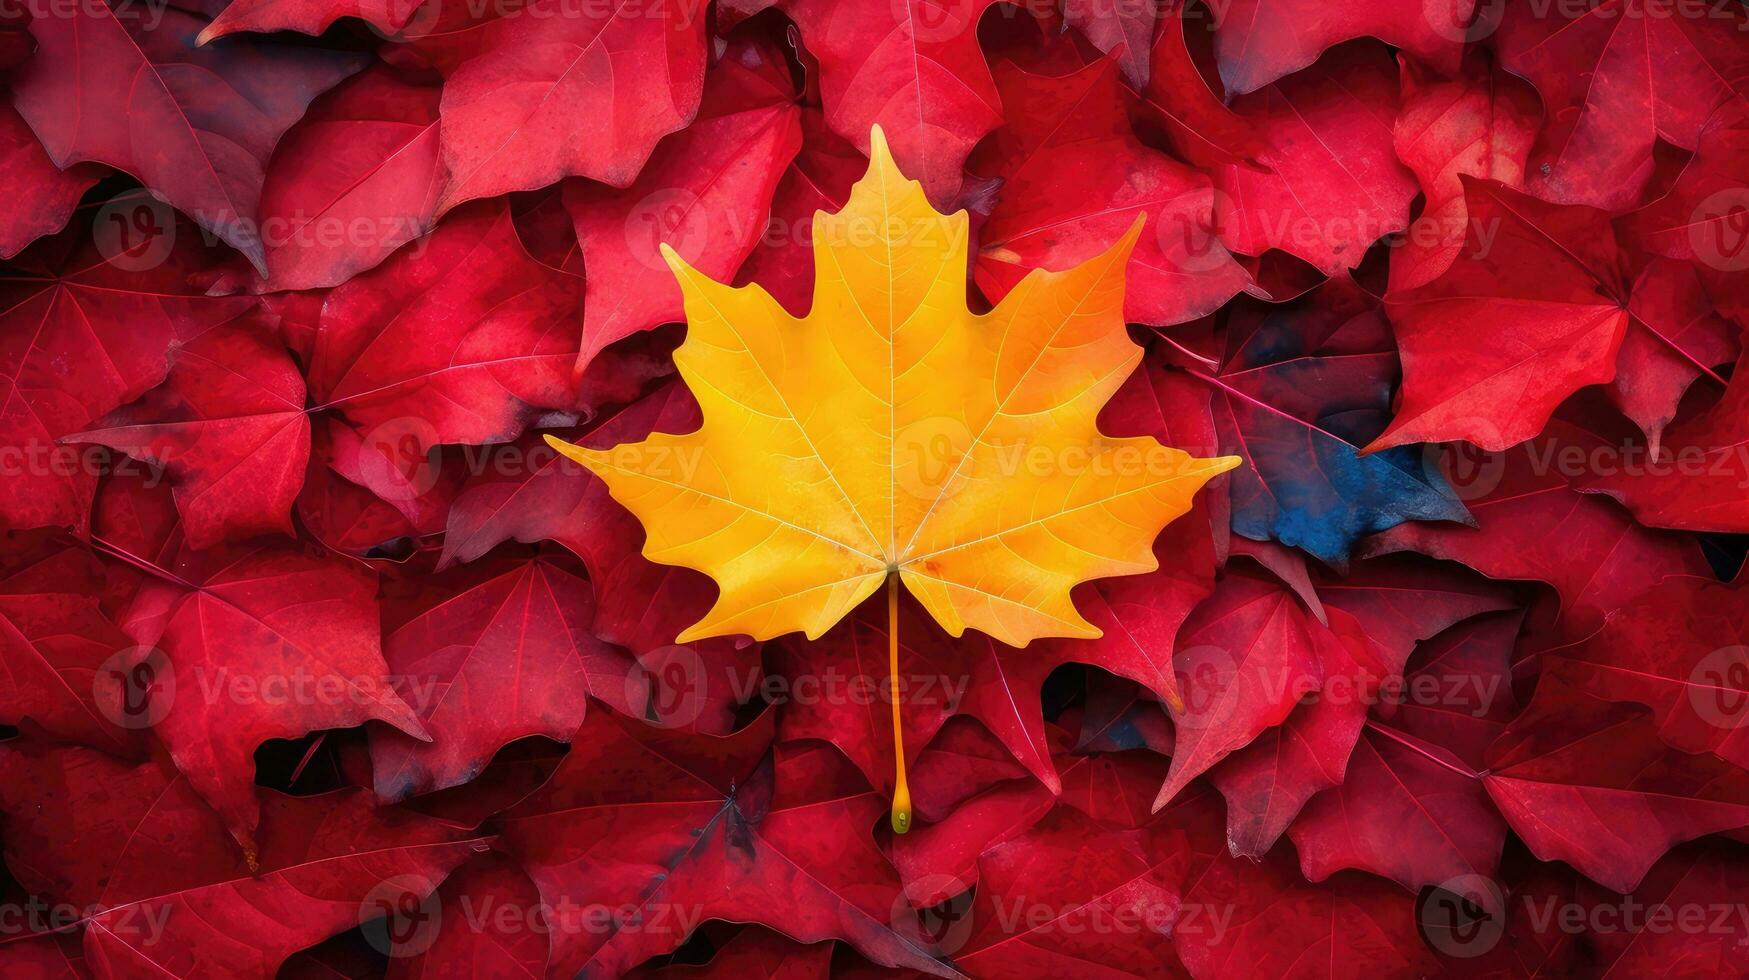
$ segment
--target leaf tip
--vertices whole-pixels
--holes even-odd
[[[712,626],[709,614],[707,616],[683,630],[675,637],[674,644],[686,644],[720,635]]]
[[[549,433],[543,433],[543,439],[548,446],[563,456],[589,469],[587,455],[589,451],[582,447],[562,439]]]
[[[880,124],[876,123],[871,126],[869,155],[871,166],[877,162],[886,166],[895,166],[884,131]]]

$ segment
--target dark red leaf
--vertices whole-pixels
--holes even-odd
[[[551,908],[564,903],[604,924],[596,929],[555,926],[549,968],[567,975],[614,975],[679,945],[697,922],[715,915],[756,922],[802,942],[841,938],[876,962],[950,977],[954,972],[925,954],[914,936],[897,931],[892,910],[900,899],[899,884],[868,832],[887,809],[886,800],[856,785],[861,779],[826,747],[770,753],[770,715],[727,739],[665,731],[593,710],[573,740],[573,750],[547,785],[504,817],[504,838]]]
[[[31,29],[40,49],[15,81],[15,104],[59,167],[93,160],[133,174],[157,195],[242,252],[263,273],[265,254],[257,212],[265,171],[276,144],[315,97],[364,66],[364,59],[354,55],[241,38],[224,45],[197,47],[196,35],[207,25],[199,17],[176,8],[147,9],[123,4],[92,3],[31,21]]]
[[[374,807],[368,793],[356,790],[302,799],[261,792],[262,830],[259,854],[246,861],[185,778],[153,762],[132,769],[85,749],[9,745],[0,749],[0,804],[6,819],[6,858],[33,892],[81,909],[87,965],[99,978],[161,975],[271,976],[286,957],[331,935],[380,917],[408,897],[415,904],[489,839],[474,837],[433,820]]]
[[[430,737],[427,741],[382,728],[372,733],[372,765],[378,797],[391,802],[469,782],[504,744],[535,734],[566,742],[582,721],[591,697],[626,712],[630,656],[598,640],[591,631],[593,602],[586,580],[552,561],[539,560],[476,564],[435,580],[419,580],[385,597],[383,654],[399,695],[415,710]]]
[[[1126,283],[1125,319],[1159,325],[1178,323],[1209,314],[1250,282],[1213,233],[1214,195],[1206,177],[1143,145],[1132,133],[1120,98],[1116,61],[1101,59],[1062,76],[1039,74],[1005,61],[996,72],[997,90],[1013,119],[972,157],[971,170],[1003,180],[997,203],[982,231],[974,278],[992,302],[1006,296],[1032,268],[1067,269],[1099,254],[1143,214],[1149,225],[1131,257]],[[1077,188],[1073,195],[1058,192],[1066,180]]]

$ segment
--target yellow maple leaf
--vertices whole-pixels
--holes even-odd
[[[714,607],[678,640],[742,633],[763,639],[798,630],[816,639],[894,574],[950,634],[972,627],[1015,647],[1046,636],[1098,637],[1070,600],[1071,587],[1086,580],[1155,570],[1151,544],[1165,524],[1189,510],[1195,491],[1239,458],[1198,459],[1147,437],[1115,438],[1099,433],[1095,416],[1143,357],[1123,320],[1124,270],[1142,221],[1103,254],[1063,272],[1033,271],[987,315],[966,307],[968,223],[964,211],[945,217],[931,208],[919,184],[900,174],[877,127],[869,167],[841,212],[814,217],[815,299],[808,316],[794,319],[760,286],[731,287],[700,274],[665,245],[662,252],[681,284],[689,331],[673,359],[703,411],[700,429],[596,451],[548,438],[548,442],[598,475],[646,529],[645,557],[705,572],[721,589]]]

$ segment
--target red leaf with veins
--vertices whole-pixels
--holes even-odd
[[[963,802],[940,822],[916,826],[904,836],[894,838],[890,857],[905,885],[905,898],[916,908],[946,903],[978,881],[977,864],[979,855],[1027,832],[1056,805],[1051,793],[1034,779],[1005,781]],[[942,949],[941,954],[952,955],[958,951]]]
[[[712,94],[694,123],[662,141],[635,181],[622,189],[575,181],[566,185],[565,197],[588,274],[579,367],[586,366],[602,348],[636,332],[684,318],[680,286],[658,247],[666,243],[699,273],[720,281],[730,281],[759,238],[778,181],[802,145],[799,113],[780,54],[774,48],[749,44],[733,47],[708,77]],[[769,76],[781,69],[781,87]]]
[[[85,968],[80,936],[61,933],[12,939],[0,947],[0,968],[9,976],[29,977],[33,980],[85,980],[91,973]]]
[[[253,787],[254,753],[263,742],[380,720],[417,737],[427,737],[419,719],[393,688],[380,651],[375,576],[351,563],[274,545],[202,552],[171,544],[162,557],[126,553],[125,560],[148,575],[129,615],[150,611],[157,636],[136,634],[136,642],[156,644],[167,654],[174,676],[159,680],[150,697],[154,729],[195,791],[210,802],[248,854],[255,855],[259,803]]]
[[[920,182],[937,209],[948,210],[958,201],[965,161],[975,144],[1004,120],[1000,101],[977,37],[978,23],[992,6],[1016,0],[915,0],[846,4],[830,0],[781,0],[779,6],[797,22],[802,41],[819,60],[821,93],[828,125],[866,154],[872,126],[880,124],[902,173]],[[1005,16],[1030,16],[1020,10],[1008,10]]]
[[[328,417],[314,429],[314,450],[336,474],[362,488],[401,514],[419,535],[432,535],[441,529],[449,507],[472,463],[467,457],[469,450],[445,452],[434,446],[420,446],[418,436],[430,431],[411,421],[381,424],[367,434],[362,434],[340,418]]]
[[[1341,42],[1365,36],[1376,37],[1449,74],[1457,69],[1475,0],[1431,0],[1416,4],[1363,3],[1329,4],[1311,0],[1231,0],[1214,9],[1218,12],[1215,49],[1223,82],[1235,94],[1250,93],[1289,74],[1314,65],[1326,49]]]
[[[1749,868],[1739,847],[1695,845],[1675,851],[1655,865],[1631,897],[1649,915],[1623,924],[1618,929],[1592,929],[1584,939],[1594,948],[1595,967],[1625,976],[1664,974],[1669,975],[1720,976],[1749,971],[1749,923],[1742,915],[1741,897],[1749,886]],[[1656,927],[1649,916],[1665,908],[1679,915],[1686,909],[1703,909],[1711,921],[1700,931]],[[1624,901],[1619,897],[1581,882],[1577,900],[1598,907]]]
[[[1152,793],[1165,778],[1168,761],[1148,750],[1077,756],[1059,761],[1064,788],[1058,800],[1107,826],[1129,829],[1138,829],[1154,825],[1169,817],[1156,816],[1152,807]]]
[[[1289,832],[1299,853],[1302,869],[1311,881],[1320,881],[1345,868],[1359,869],[1382,875],[1413,891],[1468,875],[1495,878],[1507,829],[1481,784],[1481,776],[1443,746],[1427,742],[1375,721],[1369,721],[1348,762],[1342,784],[1313,798]]]
[[[1133,831],[1165,822],[1151,811],[1150,802],[1166,771],[1165,761],[1145,751],[1094,755],[1056,754],[1055,761],[1063,782],[1063,792],[1053,798],[1052,792],[1034,780],[1013,780],[996,785],[969,799],[942,820],[914,828],[904,836],[893,838],[891,857],[906,885],[906,897],[914,907],[941,904],[979,880],[978,858],[1000,844],[1024,835],[1050,813],[1071,809],[1092,820],[1073,819],[1080,825]]]
[[[1397,415],[1386,432],[1366,447],[1369,451],[1418,442],[1468,441],[1487,450],[1500,450],[1537,436],[1559,403],[1583,386],[1611,381],[1628,319],[1623,264],[1605,213],[1590,208],[1549,205],[1488,181],[1463,178],[1470,221],[1463,251],[1441,276],[1417,288],[1389,294],[1386,304],[1403,359],[1404,383]]]
[[[103,674],[125,665],[112,662],[112,657],[127,650],[132,641],[101,611],[97,597],[102,588],[102,569],[85,550],[40,538],[34,541],[15,539],[6,541],[9,553],[0,569],[0,691],[0,722],[118,754],[135,755],[144,747],[137,730],[123,726],[129,718],[107,694],[121,693]]]
[[[1511,676],[1514,647],[1525,613],[1520,609],[1469,618],[1417,647],[1396,691],[1373,708],[1373,721],[1411,737],[1445,748],[1471,770],[1482,770],[1487,748],[1519,711]]]
[[[592,710],[573,741],[572,751],[544,787],[502,817],[505,842],[538,887],[545,904],[618,910],[622,917],[606,928],[553,927],[549,970],[569,975],[617,975],[649,957],[674,950],[702,918],[724,916],[765,925],[803,943],[841,938],[878,963],[947,976],[958,975],[923,952],[915,936],[895,931],[891,912],[900,894],[897,880],[867,831],[889,807],[828,747],[770,750],[770,714],[727,739],[664,730]]]
[[[1415,188],[1413,176],[1392,154],[1392,129],[1397,109],[1397,85],[1390,56],[1376,44],[1364,43],[1343,48],[1308,69],[1234,101],[1233,107],[1270,145],[1260,159],[1268,172],[1234,162],[1214,170],[1216,226],[1223,242],[1234,251],[1256,256],[1273,247],[1302,258],[1329,276],[1359,266],[1373,241],[1406,227]]]
[[[966,716],[956,716],[947,720],[909,769],[914,810],[921,822],[934,823],[947,819],[966,800],[1001,782],[1027,777],[1028,773],[1005,747],[980,723]]]
[[[1255,132],[1251,123],[1233,113],[1222,98],[1211,90],[1189,48],[1186,35],[1188,13],[1183,3],[1173,3],[1160,19],[1158,31],[1152,43],[1148,72],[1139,94],[1145,111],[1159,118],[1175,151],[1187,161],[1207,170],[1223,164],[1241,164],[1255,160],[1266,151],[1267,143]]]
[[[1675,418],[1680,402],[1692,383],[1704,379],[1722,390],[1726,383],[1714,369],[1735,360],[1740,347],[1739,329],[1716,313],[1693,266],[1655,257],[1642,269],[1633,286],[1629,307],[1631,319],[1617,359],[1618,373],[1609,390],[1612,400],[1645,434],[1650,451],[1657,455],[1665,426]]]
[[[1228,850],[1234,855],[1258,859],[1267,854],[1313,795],[1341,783],[1364,721],[1365,706],[1339,702],[1331,698],[1316,698],[1293,708],[1287,718],[1220,762],[1210,773],[1210,780],[1228,802]],[[1350,685],[1377,671],[1381,665],[1372,661],[1364,633],[1352,617],[1337,611],[1330,622],[1336,644],[1327,646],[1330,670]]]
[[[1417,62],[1400,56],[1402,107],[1392,134],[1397,155],[1416,175],[1426,201],[1419,215],[1410,225],[1402,244],[1393,250],[1390,265],[1390,287],[1401,292],[1437,278],[1461,253],[1470,222],[1462,176],[1493,180],[1513,189],[1522,188],[1527,158],[1540,122],[1540,108],[1533,88],[1478,55],[1467,59],[1458,78],[1446,79]]]
[[[1749,374],[1743,370],[1741,354],[1731,382],[1717,402],[1700,412],[1669,427],[1663,436],[1658,457],[1638,456],[1637,465],[1625,465],[1583,476],[1578,485],[1582,491],[1606,494],[1624,504],[1643,525],[1696,531],[1740,532],[1749,529],[1749,500],[1744,491],[1749,485]]]
[[[979,977],[1028,975],[1168,977],[1177,971],[1161,954],[1161,939],[1181,918],[1181,897],[1188,858],[1184,832],[1167,826],[1133,830],[1107,830],[1073,809],[1062,807],[1026,833],[989,849],[979,859],[979,887],[971,905],[969,929],[963,939],[953,928],[937,940],[940,950]]]
[[[1672,573],[1706,575],[1707,565],[1693,540],[1640,527],[1609,501],[1577,492],[1569,484],[1562,461],[1569,452],[1587,453],[1595,443],[1582,432],[1557,420],[1546,436],[1500,453],[1473,455],[1452,446],[1444,449],[1441,466],[1476,519],[1477,527],[1427,523],[1406,523],[1367,540],[1362,551],[1369,556],[1406,550],[1463,563],[1491,578],[1540,581],[1553,586],[1561,601],[1560,635],[1567,640],[1580,640],[1601,626],[1607,613]]]
[[[1449,629],[1417,652],[1417,666],[1402,678],[1400,700],[1384,700],[1373,711],[1339,786],[1314,797],[1290,832],[1308,879],[1321,880],[1348,867],[1382,875],[1411,891],[1471,875],[1496,879],[1507,828],[1481,785],[1481,754],[1511,716],[1511,654],[1520,616],[1486,616]]]
[[[1367,562],[1346,578],[1324,577],[1318,587],[1330,619],[1327,635],[1317,623],[1307,625],[1319,638],[1321,681],[1312,697],[1295,707],[1286,720],[1222,762],[1210,776],[1229,802],[1229,847],[1235,855],[1259,858],[1266,854],[1313,794],[1343,784],[1349,759],[1371,708],[1382,703],[1399,678],[1416,644],[1471,616],[1508,607],[1504,591],[1449,568],[1386,560]]]
[[[1354,615],[1392,674],[1399,673],[1415,645],[1472,616],[1513,607],[1508,591],[1451,566],[1405,558],[1370,560],[1342,576],[1322,574],[1316,584],[1322,602],[1327,606]]]
[[[389,590],[383,601],[384,657],[402,700],[413,706],[431,739],[423,740],[380,728],[371,734],[372,769],[378,797],[389,802],[470,782],[508,742],[535,734],[566,742],[582,721],[591,696],[626,713],[627,674],[632,662],[630,656],[599,641],[590,630],[594,603],[586,580],[551,560],[483,562],[433,580],[414,579]]]
[[[417,815],[375,808],[368,794],[357,789],[302,799],[259,791],[262,818],[260,855],[246,860],[184,777],[153,761],[131,768],[88,750],[10,744],[0,748],[0,808],[6,817],[6,859],[32,891],[81,908],[86,962],[97,977],[182,976],[270,977],[290,954],[366,921],[407,894],[416,902],[489,840]]]
[[[1066,23],[1082,32],[1098,50],[1113,57],[1121,67],[1126,80],[1137,87],[1149,82],[1150,52],[1160,14],[1157,3],[1111,2],[1104,0],[1065,0],[1062,13]]]
[[[404,555],[420,532],[403,513],[365,488],[342,477],[318,453],[313,455],[304,475],[304,483],[295,506],[299,524],[311,537],[336,553],[361,558],[384,558]]]
[[[84,192],[104,174],[103,168],[93,165],[78,165],[64,171],[53,163],[23,118],[9,104],[0,108],[0,175],[0,193],[9,204],[0,215],[0,258],[10,259],[39,237],[53,233],[65,226]]]
[[[1288,854],[1280,850],[1261,863],[1226,855],[1216,839],[1200,845],[1215,854],[1184,895],[1186,905],[1207,910],[1195,929],[1181,928],[1175,935],[1178,955],[1194,977],[1211,978],[1412,977],[1432,974],[1436,961],[1418,935],[1413,902],[1396,887],[1367,875],[1345,872],[1317,885],[1305,882]]]
[[[687,2],[650,5],[600,4],[568,8],[562,0],[535,0],[487,24],[455,69],[446,72],[441,109],[440,142],[449,178],[439,202],[439,214],[466,201],[545,186],[566,177],[581,176],[622,187],[632,183],[660,138],[685,126],[697,111],[706,63],[705,10]]]
[[[245,297],[207,298],[187,282],[216,258],[198,248],[194,229],[182,223],[166,230],[174,239],[154,238],[150,250],[169,249],[161,264],[142,270],[123,253],[112,262],[84,237],[83,221],[67,232],[41,242],[19,257],[0,289],[0,443],[25,464],[0,482],[0,527],[85,526],[95,477],[77,449],[56,446],[59,439],[152,389],[167,376],[174,346],[248,312],[256,303]]]
[[[574,318],[580,290],[575,279],[530,259],[518,240],[509,210],[501,204],[481,204],[453,214],[425,241],[327,295],[308,372],[310,391],[320,410],[337,411],[364,434],[367,442],[409,443],[420,456],[437,443],[509,441],[544,408],[574,408],[577,402],[570,374],[577,350]]]
[[[418,921],[408,914],[405,941],[390,948],[388,980],[433,980],[450,977],[541,976],[548,955],[548,937],[538,917],[540,895],[526,874],[508,857],[494,853],[473,858],[450,875],[438,890],[435,910],[428,899],[419,911],[434,911],[435,925],[430,920]],[[391,941],[404,938],[390,934]]]
[[[1711,112],[1727,99],[1744,97],[1749,50],[1741,41],[1749,20],[1725,4],[1690,10],[1665,0],[1606,0],[1600,3],[1563,9],[1553,15],[1512,4],[1502,10],[1497,45],[1503,66],[1537,85],[1548,121],[1531,156],[1528,190],[1545,200],[1619,210],[1636,205],[1652,173],[1655,138],[1691,150]]]
[[[205,332],[179,349],[166,381],[138,401],[112,412],[89,430],[67,436],[65,441],[101,444],[165,469],[175,489],[175,497],[189,545],[195,549],[274,532],[292,534],[290,511],[301,487],[310,450],[310,423],[305,411],[305,382],[282,346],[259,330],[226,325]]]
[[[1749,768],[1749,720],[1745,711],[1749,691],[1749,594],[1707,578],[1672,576],[1615,610],[1600,631],[1579,645],[1549,651],[1544,671],[1598,699],[1642,704],[1652,709],[1659,737],[1673,748],[1692,753],[1710,752],[1741,767]]]
[[[1032,268],[1066,269],[1097,256],[1142,214],[1150,227],[1132,254],[1126,278],[1125,315],[1128,320],[1151,324],[1175,324],[1211,313],[1250,282],[1213,232],[1214,193],[1205,177],[1141,143],[1132,132],[1120,96],[1116,62],[1106,57],[1061,76],[1038,74],[1006,61],[996,71],[997,88],[1012,119],[971,158],[972,171],[1003,180],[1000,196],[983,229],[974,271],[977,284],[993,302],[1009,294]],[[1066,181],[1078,190],[1073,196],[1057,192]]]
[[[1232,541],[1232,553],[1248,558],[1265,568],[1298,596],[1315,618],[1328,626],[1327,613],[1310,579],[1308,557],[1304,552],[1272,541],[1258,541],[1241,537]]]
[[[1272,581],[1231,570],[1211,598],[1197,608],[1180,630],[1174,660],[1185,707],[1173,714],[1176,736],[1171,772],[1156,798],[1156,809],[1171,801],[1191,780],[1287,717],[1303,694],[1320,686],[1326,659],[1320,647],[1338,640],[1307,614],[1289,590]]]
[[[267,288],[275,290],[334,287],[384,261],[398,248],[430,231],[444,176],[438,152],[438,87],[407,82],[380,65],[364,71],[314,103],[305,118],[287,134],[267,171],[259,208],[266,237]]]
[[[197,49],[195,36],[205,25],[198,17],[173,7],[155,10],[96,2],[30,23],[39,50],[14,82],[15,104],[59,167],[92,160],[133,174],[157,195],[243,253],[260,272],[266,269],[257,211],[265,171],[276,144],[315,97],[364,66],[360,56],[248,39]]]
[[[1749,277],[1742,275],[1749,263],[1749,104],[1748,97],[1724,103],[1704,126],[1693,154],[1665,196],[1620,219],[1618,224],[1643,248],[1666,257],[1688,260],[1721,313],[1744,325],[1749,325]]]
[[[1566,861],[1586,876],[1618,892],[1632,891],[1657,860],[1674,845],[1709,834],[1749,826],[1749,773],[1710,755],[1689,755],[1670,749],[1661,741],[1651,713],[1643,706],[1599,701],[1555,677],[1544,676],[1529,707],[1490,748],[1483,782],[1501,813],[1539,859]]]

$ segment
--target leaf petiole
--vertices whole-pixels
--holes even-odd
[[[894,833],[904,834],[911,828],[912,810],[908,787],[901,721],[901,711],[898,679],[899,663],[898,617],[899,573],[895,570],[889,572],[887,584],[889,655],[889,686],[892,715],[896,776],[890,821]]]

